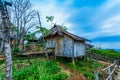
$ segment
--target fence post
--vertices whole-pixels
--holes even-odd
[[[95,80],[99,80],[98,73],[99,72],[95,71],[94,70]]]
[[[115,67],[116,65],[119,69],[119,63],[120,61],[118,60],[116,60],[116,62]]]
[[[112,77],[110,67],[108,67],[108,73],[110,77],[110,80],[112,80]]]

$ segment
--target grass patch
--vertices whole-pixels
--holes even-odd
[[[14,58],[13,61],[13,67],[12,65],[13,71],[13,75],[12,73],[13,77],[13,80],[66,80],[67,76],[67,75],[66,73],[61,71],[61,69],[58,65],[55,60],[47,60],[40,58],[33,59],[27,58],[29,59],[21,58]],[[1,78],[5,77],[5,73],[0,73],[0,78]]]

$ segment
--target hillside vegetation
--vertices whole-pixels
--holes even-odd
[[[13,64],[12,69],[13,67],[13,80],[66,80],[67,76],[68,75],[64,72],[62,72],[60,66],[59,67],[55,60],[46,60],[42,58],[29,59],[21,58],[17,58],[13,60]],[[2,73],[0,73],[0,78],[4,78],[5,76],[4,70],[3,68]],[[1,62],[1,66],[4,67],[4,65],[2,65],[2,60]]]
[[[87,78],[90,80],[93,80],[94,78],[94,71],[95,69],[103,67],[104,66],[99,63],[95,61],[91,61],[88,57],[86,61],[83,61],[80,57],[74,66],[74,64],[72,64],[71,59],[66,59],[68,58],[62,59],[64,58],[58,58],[57,60],[53,59],[46,60],[44,57],[24,57],[26,58],[20,57],[15,57],[17,58],[13,58],[13,79],[16,80],[67,80],[67,78],[71,78],[73,76],[74,78],[73,74],[72,76],[73,72],[78,76],[82,74]],[[4,64],[4,60],[1,60],[0,63],[0,68],[2,68],[2,70],[0,70],[3,73],[0,73],[0,78],[5,78],[5,73],[4,69],[5,65]],[[64,71],[66,70],[62,70],[62,66],[60,64],[64,65],[66,68],[66,69],[70,70],[71,75],[67,76],[69,75]],[[71,71],[72,69],[72,73]],[[77,73],[79,74],[76,74]]]
[[[99,49],[92,49],[92,53],[95,54],[99,55],[110,58],[119,59],[120,59],[120,52],[117,52],[113,50],[109,50]]]

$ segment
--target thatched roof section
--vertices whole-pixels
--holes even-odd
[[[50,33],[44,37],[46,38],[50,36],[53,36],[57,34],[61,36],[63,36],[65,34],[77,41],[90,41],[90,40],[83,38],[68,32],[69,31],[66,31],[62,30],[62,27],[58,25],[54,25],[50,30]]]
[[[57,34],[62,36],[63,35],[63,31],[61,30],[61,26],[57,25],[55,25],[50,29],[50,33],[46,36],[53,35]]]

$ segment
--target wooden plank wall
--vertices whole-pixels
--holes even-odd
[[[85,44],[82,42],[75,42],[74,45],[74,57],[84,56],[85,54]]]
[[[63,41],[63,37],[59,36],[58,36],[54,39],[56,40],[55,49],[55,55],[58,56],[63,56],[62,48],[63,46],[62,47]]]
[[[54,47],[55,47],[55,45],[56,41],[54,37],[49,37],[51,38],[46,39],[46,46],[47,48]]]
[[[55,54],[56,56],[69,57],[74,57],[72,56],[77,57],[85,55],[85,46],[84,42],[79,42],[75,41],[70,37],[66,35],[62,36],[57,36],[49,38],[46,40],[46,44],[47,48],[51,47],[55,47]]]
[[[63,42],[63,47],[62,52],[63,50],[63,56],[68,57],[72,57],[74,53],[73,54],[74,46],[73,48],[74,43],[73,39],[72,39],[68,36],[64,35]]]

